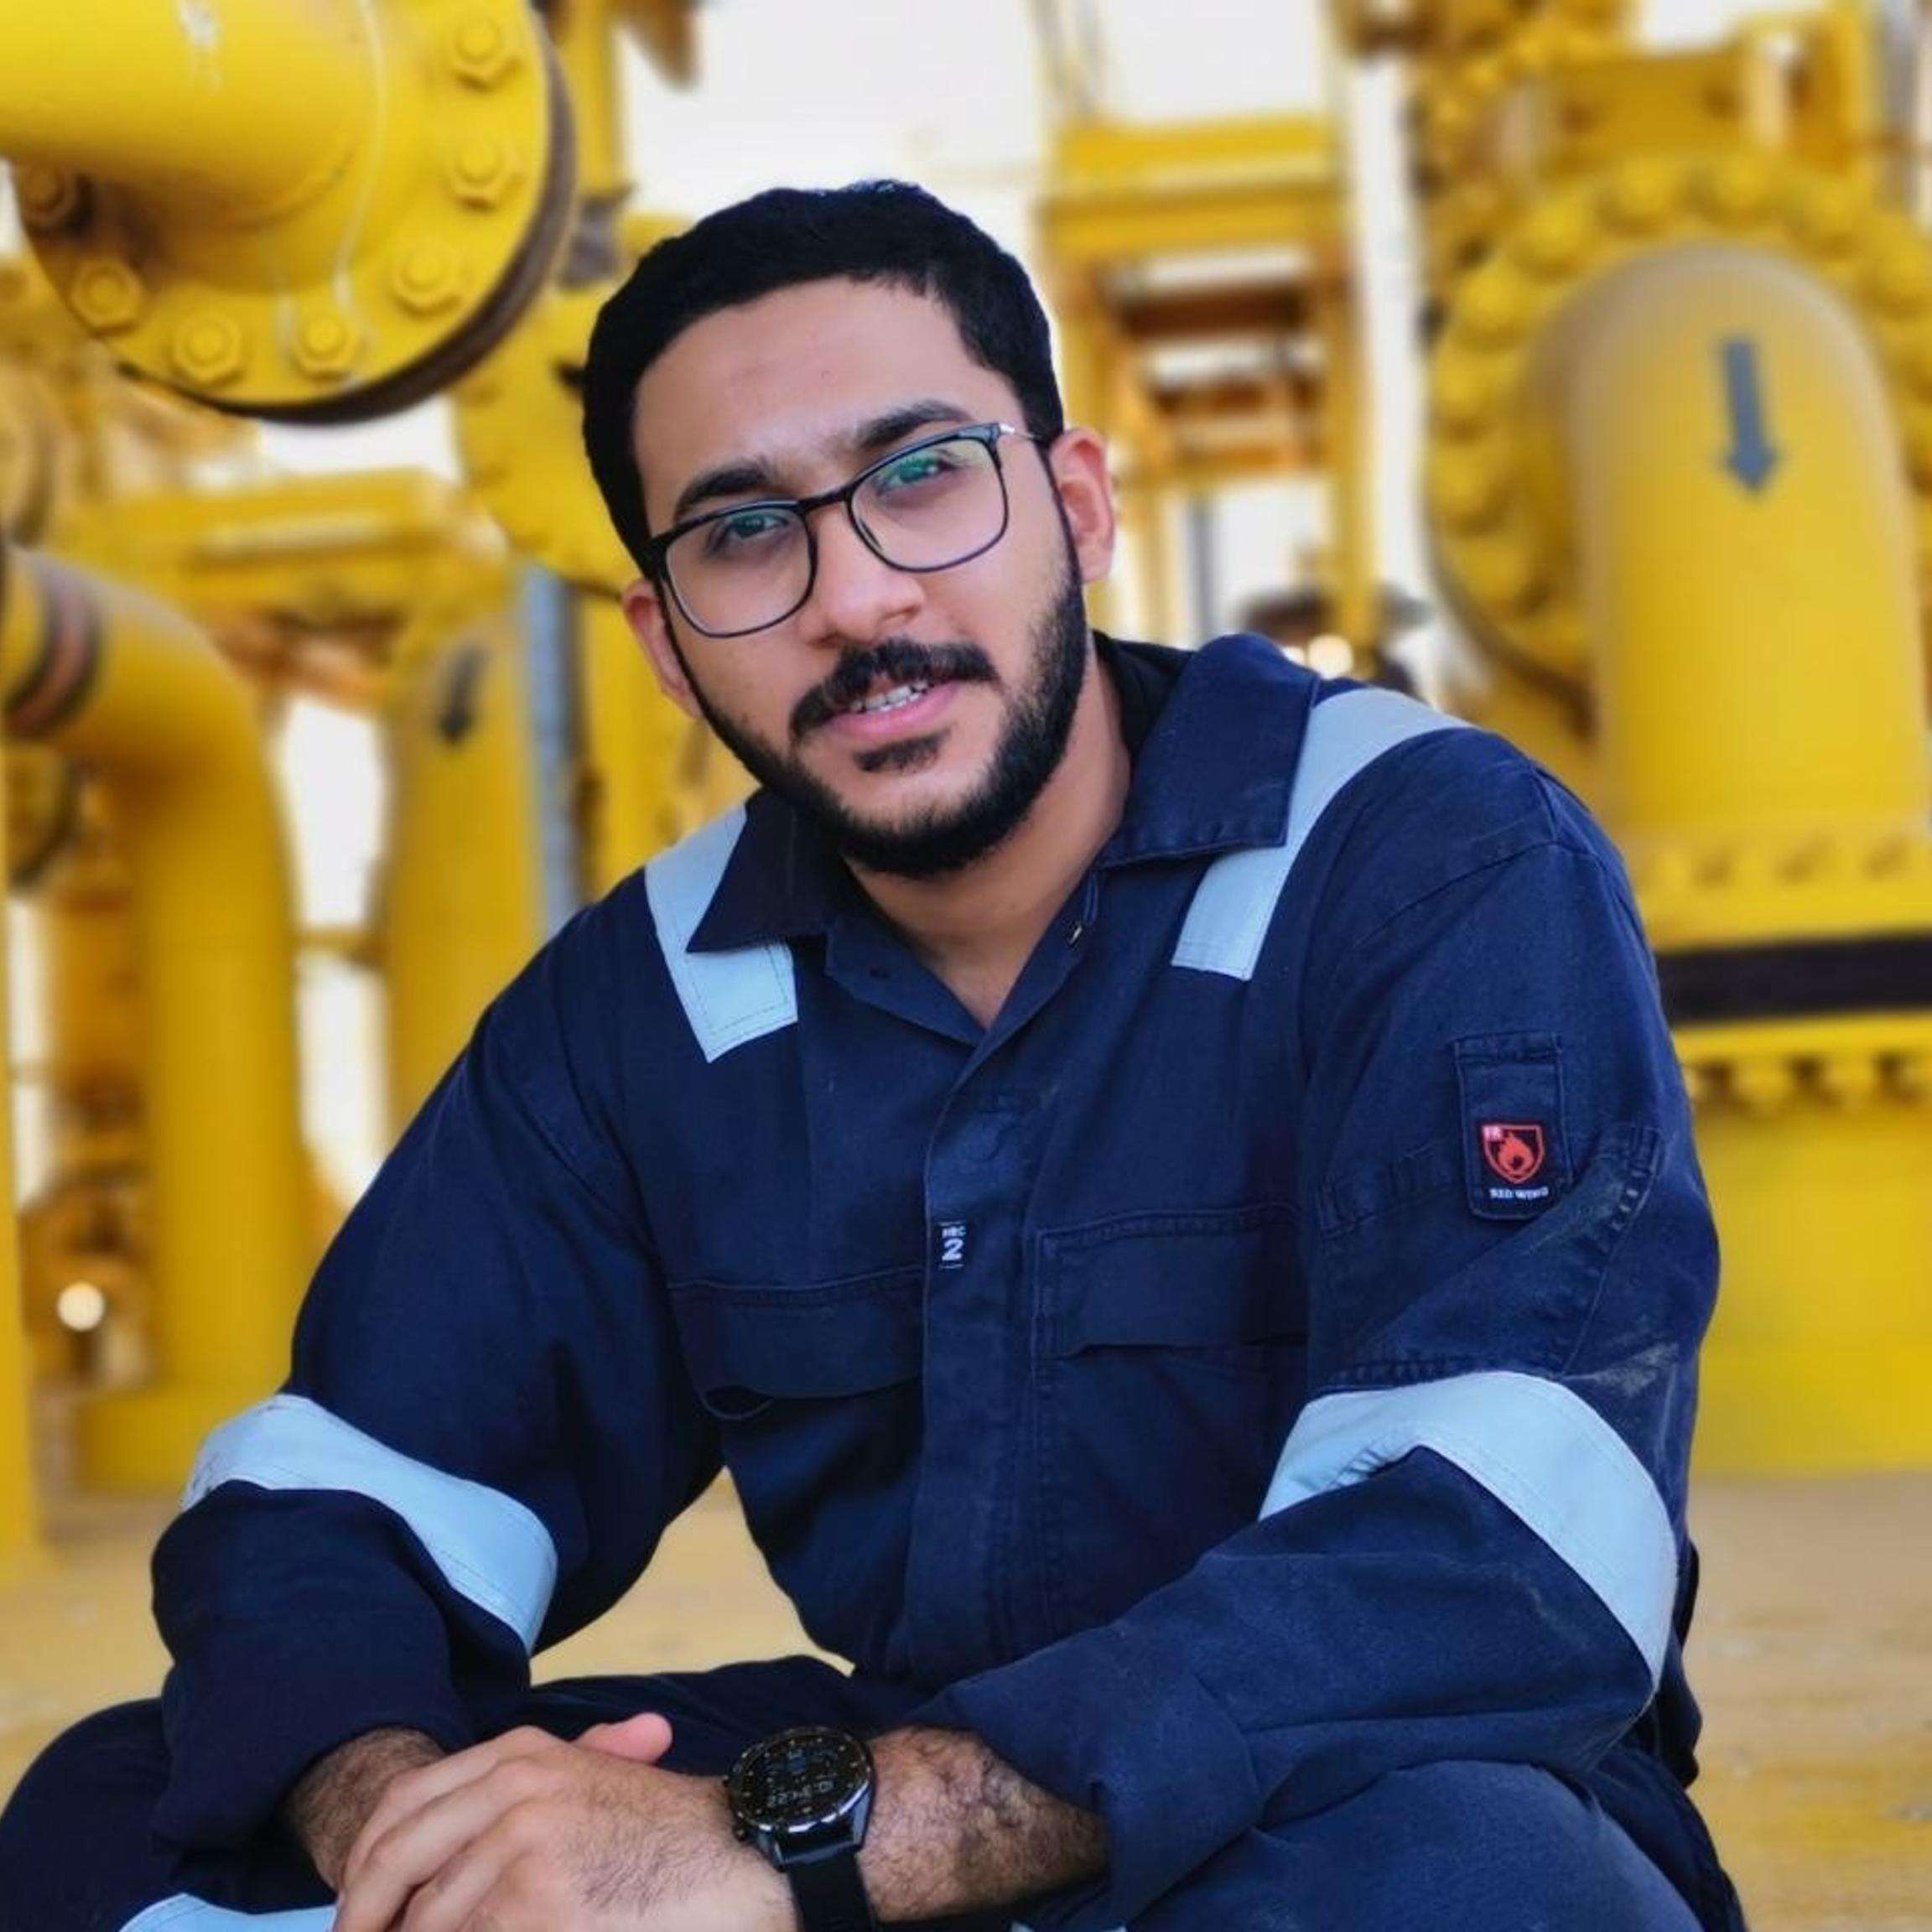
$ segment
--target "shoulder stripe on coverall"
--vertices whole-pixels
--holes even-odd
[[[688,944],[712,901],[744,828],[746,813],[741,804],[694,833],[646,866],[646,894],[672,981],[708,1062],[735,1047],[797,1022],[797,1007],[793,965],[788,946],[777,943],[717,953],[692,953]]]
[[[1223,855],[1208,868],[1195,891],[1171,961],[1176,966],[1224,974],[1244,981],[1251,979],[1279,899],[1299,854],[1323,811],[1346,784],[1386,751],[1412,737],[1467,724],[1401,693],[1378,687],[1343,691],[1312,706],[1291,792],[1287,833],[1280,845],[1241,849]]]
[[[522,1504],[480,1483],[451,1475],[392,1450],[306,1398],[280,1394],[244,1413],[211,1434],[202,1449],[183,1500],[186,1509],[225,1483],[239,1482],[275,1490],[330,1490],[365,1495],[402,1519],[421,1542],[451,1587],[514,1631],[527,1651],[533,1649],[555,1586],[556,1550],[542,1521]]]

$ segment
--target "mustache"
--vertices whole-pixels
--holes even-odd
[[[930,645],[904,639],[891,639],[841,659],[823,683],[805,695],[794,708],[791,723],[794,742],[832,719],[880,684],[952,682],[1000,683],[999,675],[981,648],[968,641]]]

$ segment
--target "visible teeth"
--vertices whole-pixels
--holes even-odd
[[[896,708],[925,694],[930,688],[927,684],[917,683],[895,687],[875,699],[857,701],[848,708],[849,714],[877,712]]]

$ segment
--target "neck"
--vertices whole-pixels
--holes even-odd
[[[933,880],[911,880],[853,865],[859,883],[922,958],[948,983],[982,1025],[989,1024],[1046,928],[1120,821],[1131,774],[1114,678],[1092,654],[1063,758],[1021,823],[998,848],[971,865]]]

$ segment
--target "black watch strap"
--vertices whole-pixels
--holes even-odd
[[[862,1882],[856,1850],[846,1850],[829,1857],[786,1866],[783,1871],[791,1883],[802,1932],[875,1932],[876,1924]]]

